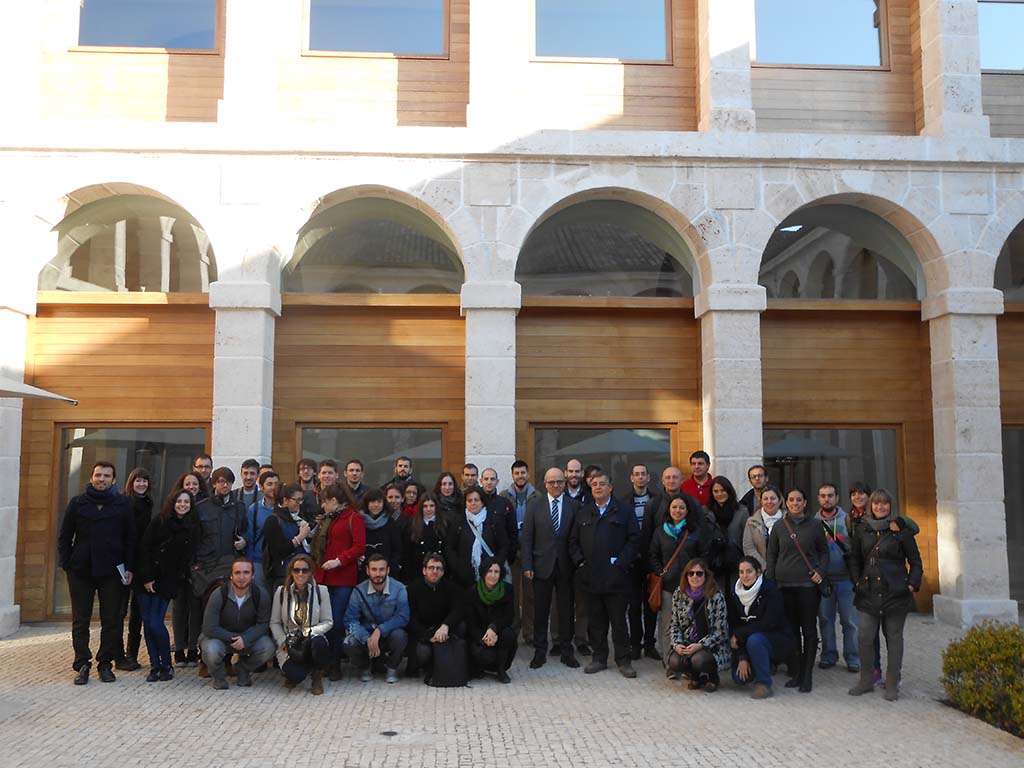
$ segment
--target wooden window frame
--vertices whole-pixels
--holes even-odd
[[[443,52],[439,54],[357,51],[338,51],[315,49],[310,49],[311,7],[311,0],[303,0],[302,13],[300,55],[304,58],[381,59],[388,60],[413,60],[448,61],[451,57],[451,0],[442,0],[443,10]]]
[[[226,21],[226,0],[214,0],[216,4],[214,35],[214,46],[209,49],[200,49],[130,46],[113,46],[81,45],[77,43],[68,46],[69,53],[104,53],[127,54],[150,54],[200,56],[223,56]],[[75,34],[76,40],[80,34],[80,12],[75,24]]]
[[[651,429],[668,430],[670,437],[670,460],[674,465],[680,456],[679,435],[679,422],[672,423],[662,422],[636,422],[632,421],[624,422],[568,422],[528,421],[526,425],[528,444],[525,451],[517,450],[517,457],[525,457],[531,469],[535,487],[538,478],[536,473],[541,470],[536,461],[535,449],[536,443],[536,430],[541,429],[593,429],[597,430],[626,429]],[[660,477],[655,478],[660,481]]]
[[[36,295],[36,305],[188,305],[209,306],[209,293],[175,292],[84,292],[53,290],[39,290]]]
[[[542,56],[537,53],[537,23],[536,0],[532,0],[529,4],[529,25],[531,41],[531,50],[530,63],[594,64],[615,65],[675,66],[673,39],[674,17],[672,0],[664,0],[665,12],[665,45],[666,57],[662,59],[624,59],[613,57],[551,56]]]
[[[71,621],[71,613],[56,613],[55,608],[55,594],[58,565],[57,540],[59,534],[58,521],[63,509],[59,507],[60,499],[58,498],[61,482],[61,463],[60,456],[63,450],[61,436],[65,429],[115,429],[119,428],[140,429],[152,428],[157,429],[203,429],[205,434],[205,452],[211,452],[212,444],[212,422],[204,421],[163,422],[148,420],[133,421],[129,420],[106,421],[91,419],[79,421],[51,420],[50,424],[51,432],[51,477],[48,501],[49,515],[48,520],[49,530],[53,533],[47,551],[45,614],[50,621]],[[160,504],[159,500],[154,500],[154,505]]]
[[[1020,69],[990,69],[980,68],[981,74],[1016,75],[1019,76],[1024,76],[1024,66]],[[978,0],[979,7],[982,2],[994,4],[1001,3],[1024,6],[1024,0]],[[978,33],[979,47],[980,49],[980,24]],[[979,53],[979,61],[980,59],[980,51]]]
[[[921,312],[922,303],[918,300],[850,299],[768,299],[766,311],[849,311],[872,312]]]
[[[760,69],[850,71],[877,72],[891,72],[891,47],[888,0],[879,0],[879,8],[880,28],[879,32],[880,54],[880,65],[811,64],[789,63],[781,62],[759,62],[752,59],[750,67]],[[754,48],[756,51],[756,19],[755,30]]]

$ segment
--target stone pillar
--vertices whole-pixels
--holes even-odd
[[[924,109],[924,135],[974,136],[985,137],[990,135],[989,118],[982,113],[982,92],[981,83],[977,0],[920,0],[921,57],[921,75]]]
[[[760,313],[766,309],[766,290],[758,285],[712,285],[695,298],[695,313],[701,322],[702,344],[703,445],[712,458],[712,473],[725,475],[732,479],[740,496],[748,489],[747,470],[753,464],[762,462],[763,451]]]
[[[461,304],[466,325],[465,396],[466,461],[475,463],[482,469],[491,466],[497,470],[503,487],[510,481],[509,468],[516,455],[516,425],[515,402],[516,378],[516,339],[515,318],[521,303],[521,287],[515,282],[473,282],[462,285]]]
[[[264,462],[270,461],[272,431],[275,319],[281,312],[280,293],[267,283],[217,281],[210,285],[210,306],[216,310],[216,326],[215,337],[212,454],[215,466],[228,466],[237,472],[243,460],[252,457]]]
[[[22,413],[22,400],[18,398],[0,398],[0,638],[13,634],[20,627],[20,607],[15,601],[16,548],[18,539],[18,509],[20,486],[20,468]],[[27,313],[24,308],[0,306],[0,333],[6,341],[0,348],[0,377],[17,382],[23,382],[26,347]]]
[[[219,103],[218,119],[222,122],[239,122],[265,121],[276,117],[279,56],[279,48],[285,38],[295,45],[299,39],[281,33],[288,7],[299,8],[298,4],[281,3],[274,0],[226,0],[225,18],[224,71],[223,97]],[[256,122],[255,128],[262,127]]]
[[[470,0],[469,102],[467,108],[467,126],[503,127],[514,131],[516,125],[525,123],[531,117],[523,108],[522,100],[526,79],[524,72],[533,50],[533,31],[529,23],[532,17],[525,2],[519,1]]]
[[[1018,622],[1017,602],[1009,599],[1009,587],[1002,454],[999,373],[996,316],[1002,313],[1002,293],[992,289],[948,290],[924,300],[923,319],[929,320],[937,497],[938,566],[941,594],[934,596],[934,614],[942,621],[963,627],[988,618],[1014,623]]]
[[[755,42],[755,0],[698,0],[698,67],[699,131],[755,131],[755,114],[752,101],[751,60]]]

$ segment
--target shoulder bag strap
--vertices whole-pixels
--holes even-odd
[[[354,590],[359,596],[369,612],[375,623],[379,626],[381,622],[369,602],[366,596],[362,592],[358,585],[357,585]]]
[[[796,533],[788,520],[785,514],[782,519],[782,520],[789,532],[790,537],[809,570],[809,572],[817,572],[817,570],[811,563],[803,549],[800,543]]]
[[[478,539],[482,548],[489,557],[494,557],[492,550],[483,537],[482,533],[473,522],[467,519],[467,522],[476,539]]]
[[[680,542],[670,558],[663,568],[661,576],[664,577],[684,545],[690,531],[686,531],[682,537]]]

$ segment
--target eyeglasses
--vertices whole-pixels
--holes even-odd
[[[438,565],[429,565],[424,567],[426,568],[424,569],[431,571],[443,571],[445,567]]]
[[[705,572],[703,571],[692,571],[687,574],[688,576],[697,577],[701,577],[701,578],[705,576]]]
[[[303,573],[309,573],[312,569],[305,567],[292,567],[292,573],[300,574]]]
[[[301,497],[290,497],[285,500],[289,502],[301,503],[304,499]]]
[[[545,484],[556,485],[561,485],[565,483],[565,481],[561,479],[557,480],[544,480]]]

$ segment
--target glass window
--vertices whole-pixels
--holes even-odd
[[[772,0],[756,0],[756,47],[751,56],[759,63],[804,65],[877,66],[882,65],[881,22],[881,0]]]
[[[536,38],[536,55],[543,57],[603,58],[649,61],[667,61],[667,0],[535,0]]]
[[[213,49],[215,45],[215,27],[217,11],[217,0],[80,0],[79,45],[90,46],[151,47],[177,49]]]
[[[693,281],[685,265],[693,262],[690,251],[676,231],[660,217],[637,205],[619,201],[589,201],[570,206],[542,222],[528,238],[517,262],[516,280],[521,283],[524,295],[545,296],[571,296],[682,297],[693,295]]]
[[[985,70],[1024,70],[1024,48],[1020,43],[1024,27],[1024,2],[983,2],[978,3],[980,62],[981,68]]]
[[[310,0],[309,29],[309,49],[320,51],[375,52],[414,55],[445,55],[445,0]]]
[[[60,476],[57,530],[59,531],[67,505],[72,497],[82,493],[90,480],[92,466],[98,460],[112,461],[116,468],[116,484],[122,492],[129,474],[136,467],[146,468],[151,476],[151,494],[154,500],[154,512],[158,511],[178,476],[192,467],[193,456],[205,451],[206,430],[202,428],[121,428],[88,427],[84,428],[65,428],[61,432]],[[54,612],[58,614],[70,613],[71,609],[66,580],[56,564],[57,572],[54,593]]]
[[[662,470],[671,463],[671,431],[667,429],[614,427],[610,428],[536,428],[535,433],[534,466],[530,475],[538,488],[545,471],[553,465],[563,469],[569,459],[577,459],[585,466],[595,464],[610,472],[616,496],[629,487],[631,467],[638,463],[647,463],[652,477],[659,477]]]
[[[998,257],[995,270],[995,288],[1003,291],[1004,301],[1016,303],[1024,300],[1024,222],[1020,222],[1013,231],[1002,248]]]
[[[109,197],[83,205],[67,216],[55,229],[58,233],[58,253],[41,271],[38,283],[39,290],[53,290],[105,292],[208,292],[210,282],[217,279],[214,254],[205,230],[183,209],[165,200],[144,195],[123,194]]]
[[[1020,428],[1003,429],[1003,457],[1006,525],[1011,599],[1024,603],[1024,475],[1019,471],[1024,462],[1024,429]]]
[[[407,456],[412,460],[414,477],[423,485],[431,488],[442,470],[442,447],[443,431],[439,428],[411,428],[401,427],[379,428],[350,428],[303,428],[301,434],[302,456],[319,461],[329,458],[336,460],[342,473],[347,460],[357,458],[363,462],[365,471],[364,482],[371,487],[380,486],[393,478],[395,461],[399,456]]]
[[[852,482],[864,482],[873,489],[885,488],[893,497],[897,506],[899,501],[898,475],[897,434],[895,429],[765,429],[763,434],[765,464],[769,471],[770,481],[780,487],[783,493],[797,486],[805,491],[812,506],[816,504],[818,486],[827,482],[836,485],[843,508],[848,510],[849,502],[847,491]]]
[[[769,241],[762,259],[758,283],[765,287],[769,299],[852,299],[913,300],[921,297],[919,287],[924,285],[919,262],[912,247],[898,230],[879,216],[854,206],[826,204],[806,207],[791,215],[778,226]]]
[[[313,216],[302,229],[292,259],[285,267],[282,277],[282,290],[287,292],[408,294],[417,293],[452,294],[461,291],[464,274],[461,262],[448,236],[425,214],[405,204],[381,198],[361,198],[332,206]]]

